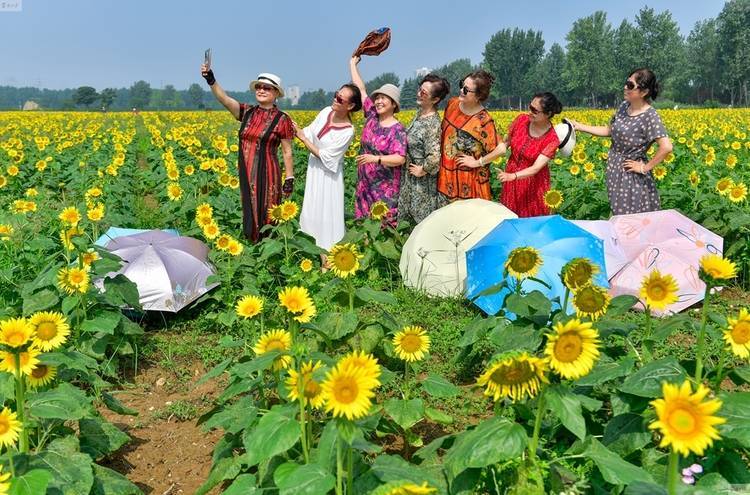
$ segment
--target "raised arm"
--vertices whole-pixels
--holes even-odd
[[[576,121],[568,119],[575,130],[591,134],[596,136],[603,137],[608,137],[611,135],[611,131],[609,125],[605,126],[592,126],[579,123]]]
[[[366,88],[358,69],[358,64],[362,58],[358,56],[350,58],[350,70],[353,84],[360,90],[361,94],[362,102],[367,98]]]
[[[233,115],[235,119],[239,119],[240,105],[238,101],[226,94],[226,93],[216,80],[212,70],[208,69],[206,65],[202,63],[201,68],[201,75],[205,78],[211,89],[211,91],[215,98]]]

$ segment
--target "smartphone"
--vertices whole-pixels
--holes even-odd
[[[207,67],[207,71],[211,69],[211,50],[210,48],[206,50],[205,49],[204,58],[204,63]]]

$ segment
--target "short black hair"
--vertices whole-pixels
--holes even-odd
[[[430,73],[425,76],[419,83],[419,87],[425,82],[429,82],[433,84],[433,92],[431,97],[437,97],[439,103],[449,94],[450,90],[450,84],[445,78],[441,77],[436,74]]]
[[[537,92],[532,98],[532,100],[539,98],[542,106],[542,111],[550,117],[550,118],[562,112],[563,107],[562,104],[554,94],[550,92]]]
[[[636,83],[641,90],[647,90],[648,92],[645,99],[652,100],[656,100],[660,90],[658,82],[654,73],[649,68],[638,68],[631,72],[628,78],[634,76]]]
[[[349,83],[342,85],[340,89],[347,88],[352,92],[352,98],[350,102],[354,104],[354,106],[350,112],[355,112],[359,111],[362,107],[362,102],[361,91],[356,85]]]
[[[489,97],[491,88],[495,78],[487,71],[480,69],[467,74],[460,82],[460,86],[463,86],[463,83],[466,78],[470,78],[475,82],[477,99],[481,102],[486,101]]]

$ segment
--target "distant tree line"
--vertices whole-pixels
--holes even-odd
[[[650,67],[660,80],[662,104],[680,103],[713,106],[723,105],[750,106],[750,0],[729,0],[716,18],[699,21],[685,38],[668,10],[660,12],[643,6],[632,22],[626,19],[615,28],[609,21],[605,12],[599,11],[575,21],[566,37],[565,48],[555,42],[547,51],[541,31],[514,29],[503,29],[494,34],[486,44],[481,63],[476,67],[465,57],[432,70],[449,80],[452,95],[457,94],[459,78],[481,66],[496,77],[488,105],[493,108],[519,108],[537,91],[553,91],[567,106],[613,107],[621,98],[623,83],[629,72],[638,67]],[[172,109],[216,109],[220,107],[205,86],[194,82],[187,90],[178,90],[171,84],[157,90],[144,81],[137,81],[129,88],[106,88],[99,91],[90,86],[61,90],[0,86],[0,109],[19,109],[27,100],[33,100],[45,109]],[[403,108],[414,108],[419,77],[411,77],[401,81],[395,73],[387,72],[368,82],[367,87],[373,89],[387,82],[401,86]],[[290,109],[319,109],[331,103],[334,91],[318,89],[302,93],[295,106],[287,99],[280,100],[280,107]],[[253,92],[228,92],[240,101],[254,102]]]

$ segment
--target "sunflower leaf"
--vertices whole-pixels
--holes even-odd
[[[52,473],[44,469],[33,469],[19,476],[13,477],[11,481],[11,487],[8,495],[35,495],[45,493],[48,485],[52,477]]]
[[[718,413],[719,416],[726,418],[726,423],[719,426],[719,430],[722,437],[729,438],[736,440],[746,448],[750,448],[750,392],[723,392],[719,394],[719,398],[722,402],[722,406]]]
[[[23,297],[23,315],[29,315],[36,312],[46,310],[54,306],[59,302],[59,298],[57,294],[49,289],[43,289],[33,294]]]
[[[400,426],[405,430],[411,427],[422,419],[424,415],[424,404],[421,399],[403,400],[394,398],[387,400],[384,404],[384,408],[387,414]]]
[[[652,362],[644,366],[639,370],[627,377],[619,389],[626,393],[642,397],[652,398],[662,395],[662,382],[675,383],[681,383],[686,379],[687,373],[674,356],[671,356]]]
[[[426,392],[432,396],[445,398],[446,397],[455,397],[460,393],[460,389],[455,385],[442,376],[435,373],[428,373],[421,383]]]
[[[295,418],[286,415],[275,409],[264,414],[254,429],[246,429],[242,439],[246,450],[247,463],[252,466],[269,459],[274,456],[285,452],[295,445],[299,439],[300,435],[299,425]]]
[[[582,440],[586,437],[586,428],[585,421],[582,415],[581,404],[577,397],[571,393],[568,388],[561,385],[554,385],[549,387],[546,393],[546,398],[549,408],[553,413],[561,422],[565,428]]]

